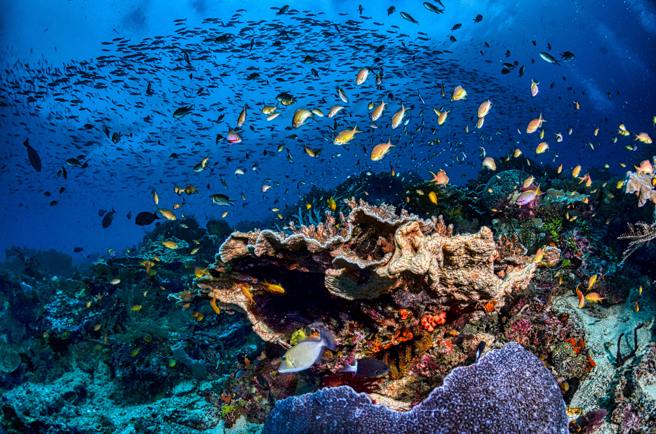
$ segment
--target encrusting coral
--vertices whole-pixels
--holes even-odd
[[[269,434],[297,432],[328,433],[446,433],[450,432],[547,433],[568,433],[568,421],[563,400],[557,382],[539,359],[516,343],[509,343],[501,349],[489,352],[474,365],[457,368],[446,377],[443,385],[432,392],[429,397],[408,412],[397,412],[382,406],[373,404],[367,396],[345,386],[289,398],[277,402],[266,423],[263,432]]]

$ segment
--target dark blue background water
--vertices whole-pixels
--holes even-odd
[[[379,129],[360,134],[347,147],[332,146],[332,121],[319,120],[293,131],[288,129],[294,109],[305,106],[327,109],[338,102],[334,86],[343,86],[350,95],[349,117],[339,118],[340,129],[352,126],[368,127],[366,104],[386,95],[373,89],[373,73],[365,89],[355,89],[354,78],[359,67],[370,65],[375,53],[344,44],[342,51],[320,52],[328,44],[319,37],[302,43],[328,60],[316,65],[304,65],[298,47],[275,59],[278,66],[303,71],[296,80],[246,87],[242,70],[258,63],[247,56],[231,57],[224,66],[221,86],[200,97],[195,92],[203,78],[219,72],[194,61],[196,79],[186,79],[184,70],[176,82],[146,73],[137,76],[135,86],[143,92],[148,81],[157,82],[153,98],[131,95],[118,84],[105,89],[75,88],[71,93],[82,100],[83,112],[48,95],[38,104],[29,103],[8,81],[26,88],[27,68],[59,68],[103,55],[101,42],[124,36],[134,43],[151,36],[175,34],[174,18],[187,18],[186,27],[198,26],[206,16],[228,20],[237,9],[244,8],[240,21],[278,19],[291,28],[299,23],[287,16],[277,17],[271,6],[281,7],[284,2],[187,0],[171,1],[45,1],[2,1],[0,20],[2,82],[0,116],[1,250],[13,244],[70,251],[77,245],[86,248],[82,255],[134,245],[146,231],[124,217],[130,211],[154,210],[150,191],[157,190],[164,208],[179,200],[172,186],[193,183],[201,189],[179,212],[204,220],[224,212],[207,199],[210,193],[226,193],[237,201],[226,217],[230,223],[271,217],[270,208],[297,202],[314,182],[329,187],[360,171],[388,171],[391,162],[400,174],[415,169],[421,177],[445,167],[456,184],[474,176],[480,167],[481,149],[498,158],[518,146],[533,159],[538,138],[516,133],[542,111],[551,151],[535,158],[543,164],[583,165],[585,172],[608,163],[615,174],[624,172],[619,163],[634,164],[653,153],[653,144],[631,152],[624,147],[634,143],[632,136],[611,143],[621,122],[632,132],[646,131],[656,138],[652,121],[656,108],[654,85],[656,18],[655,3],[640,0],[616,1],[444,1],[446,12],[440,16],[427,11],[420,1],[363,1],[362,27],[384,33],[386,27],[395,25],[411,39],[424,31],[430,38],[428,46],[453,52],[435,60],[435,68],[407,61],[385,69],[385,86],[394,89],[397,101],[389,103]],[[344,1],[290,2],[292,9],[326,13],[321,18],[341,23],[359,19],[356,2]],[[234,124],[244,102],[250,105],[248,122],[256,131],[244,130],[241,145],[214,144],[216,133],[227,134],[227,124]],[[262,102],[272,102],[280,90],[290,90],[300,101],[269,124],[258,111]],[[430,129],[415,135],[422,111],[427,126],[436,124],[432,107],[448,106],[453,112],[440,131],[441,145],[429,145]],[[408,134],[388,129],[389,119],[403,101],[410,105]],[[89,160],[88,170],[70,168],[66,183],[55,175],[66,159],[84,152]],[[549,41],[554,55],[566,50],[575,52],[576,60],[552,66],[538,57]],[[169,115],[183,102],[206,108],[202,117],[173,121]],[[444,82],[448,94],[459,83],[469,91],[468,101],[452,104],[439,96],[439,83]],[[43,158],[43,171],[37,174],[29,165],[22,143],[27,136]],[[381,162],[368,161],[368,150],[390,137],[397,146]],[[495,103],[482,131],[474,130],[476,107],[488,97]],[[124,135],[118,147],[104,137],[97,117],[105,117],[105,124]],[[502,62],[517,60],[526,66],[526,75],[501,75]],[[118,211],[113,226],[102,230],[98,213],[99,208]],[[294,163],[287,161],[286,152],[260,158],[263,148],[274,152],[281,143],[293,154]],[[190,167],[209,155],[211,169],[196,175]],[[302,152],[303,144],[324,148],[319,158],[311,159]],[[95,129],[81,134],[69,133],[93,118]],[[541,94],[532,99],[529,92],[531,78],[540,82]],[[303,93],[312,86],[327,100],[319,104],[316,96],[304,98]],[[563,143],[555,143],[554,133],[575,130]],[[311,66],[321,69],[321,80],[314,83],[308,73]],[[169,58],[159,66],[168,72],[181,62]],[[147,126],[141,119],[157,111],[164,113]],[[400,10],[414,15],[419,25],[401,19]],[[468,156],[462,164],[454,165],[453,158],[462,151]],[[179,151],[185,155],[173,164],[168,155]],[[224,112],[226,120],[217,125],[209,121]],[[226,154],[241,156],[241,161],[225,162]],[[248,174],[238,178],[233,171],[242,166]],[[265,194],[260,191],[264,183],[275,186]],[[240,43],[259,38],[251,32]],[[472,22],[477,13],[484,16],[482,23]],[[462,29],[450,32],[454,23],[463,23]],[[448,65],[449,74],[439,70],[437,64]],[[397,54],[385,52],[389,65]],[[394,5],[397,11],[388,17],[387,7]],[[573,109],[573,100],[581,102],[581,111]],[[229,187],[220,186],[219,177],[223,177]],[[44,197],[43,191],[54,192],[53,198]],[[237,32],[244,24],[224,31]],[[253,52],[266,52],[267,44]],[[75,149],[88,140],[92,145]],[[418,91],[427,104],[419,103]],[[66,193],[55,193],[63,185]]]

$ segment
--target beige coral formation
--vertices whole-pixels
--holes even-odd
[[[471,309],[491,301],[501,307],[507,294],[527,287],[536,266],[520,254],[502,265],[495,263],[500,257],[491,229],[483,227],[475,234],[452,235],[452,227],[446,226],[441,218],[422,219],[403,210],[397,214],[395,208],[387,205],[373,206],[363,202],[350,201],[351,212],[346,216],[340,215],[339,222],[329,214],[323,224],[316,226],[293,228],[292,235],[266,230],[233,233],[220,248],[218,266],[227,265],[238,278],[230,287],[219,288],[211,279],[200,284],[211,290],[211,295],[223,303],[239,307],[247,313],[256,333],[265,340],[281,342],[286,338],[284,324],[279,324],[275,318],[262,318],[259,311],[266,310],[266,300],[253,303],[251,292],[260,293],[257,270],[276,268],[323,277],[324,287],[304,288],[310,298],[314,291],[328,291],[333,297],[347,302],[372,300],[395,291],[407,291],[418,287],[426,288],[432,299],[443,306]]]
[[[654,173],[653,166],[647,159],[637,166],[635,172],[627,172],[625,183],[625,192],[628,194],[635,194],[638,198],[638,206],[642,207],[648,202],[656,203],[656,186],[654,183]],[[656,164],[656,157],[654,157],[654,161]]]

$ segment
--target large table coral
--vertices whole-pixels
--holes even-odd
[[[367,395],[357,393],[347,386],[323,389],[311,394],[307,394],[278,401],[269,416],[264,428],[264,434],[293,433],[414,433],[486,432],[491,433],[568,433],[568,421],[563,400],[556,380],[539,359],[517,343],[510,343],[501,349],[489,352],[475,365],[457,368],[445,378],[443,385],[432,392],[429,397],[408,412],[397,412],[380,405],[373,404]]]
[[[278,297],[260,289],[259,282],[265,279],[287,280],[290,297],[322,298],[328,295],[344,301],[357,301],[377,299],[385,295],[393,295],[397,299],[424,298],[443,309],[482,309],[487,302],[501,308],[507,295],[528,285],[535,267],[523,257],[494,263],[500,259],[491,230],[483,226],[476,234],[454,235],[441,219],[423,220],[404,211],[397,215],[394,208],[386,205],[376,206],[352,201],[350,214],[337,221],[329,214],[325,223],[316,226],[293,228],[293,234],[288,234],[267,230],[233,233],[220,248],[219,257],[222,263],[245,276],[238,277],[230,287],[213,285],[211,280],[202,283],[207,287],[221,289],[211,292],[212,296],[224,303],[238,306],[248,314],[257,333],[266,341],[287,340],[289,329],[274,331],[276,319],[263,315],[263,304]],[[300,288],[294,285],[290,274],[305,275]],[[253,303],[248,292],[255,292],[257,302]],[[249,285],[249,291],[244,291],[244,285]]]
[[[377,400],[384,400],[394,408],[405,408],[425,397],[453,367],[460,365],[472,356],[481,340],[493,345],[495,338],[484,332],[475,331],[459,332],[469,323],[497,314],[509,298],[527,288],[537,265],[526,256],[523,247],[495,243],[491,230],[483,226],[477,233],[455,235],[441,218],[423,219],[387,205],[373,206],[363,202],[350,201],[350,214],[336,217],[328,214],[324,222],[316,226],[293,227],[286,233],[267,230],[233,233],[221,246],[216,265],[198,282],[213,302],[245,312],[255,331],[263,340],[288,348],[293,337],[319,324],[333,332],[337,339],[338,349],[313,368],[321,373],[325,383],[336,384],[327,378],[358,358],[371,357],[384,361],[391,373],[375,387]]]

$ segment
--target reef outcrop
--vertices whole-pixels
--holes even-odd
[[[396,307],[413,308],[423,299],[441,310],[482,310],[485,304],[502,307],[506,296],[527,286],[536,267],[523,256],[501,257],[490,229],[483,227],[475,234],[453,235],[452,230],[441,218],[423,219],[403,211],[397,214],[395,208],[387,205],[373,206],[363,202],[350,201],[351,212],[336,219],[330,215],[320,225],[292,229],[290,234],[268,230],[233,233],[220,248],[217,270],[230,269],[233,281],[229,284],[209,278],[200,283],[211,290],[210,295],[222,303],[237,306],[247,314],[258,334],[266,341],[285,341],[292,330],[279,327],[278,319],[267,315],[265,307],[271,299],[295,297],[341,299],[337,304],[368,305],[373,300],[389,295],[401,302]],[[270,294],[261,284],[263,279],[274,278],[288,290],[286,295]],[[285,302],[285,310],[288,315],[295,304]]]
[[[496,242],[490,229],[482,227],[474,234],[456,234],[441,218],[424,219],[388,205],[376,206],[352,200],[347,202],[351,212],[334,216],[328,212],[323,223],[310,226],[290,227],[284,232],[265,230],[233,233],[220,247],[216,262],[197,282],[215,305],[246,313],[255,333],[281,351],[323,327],[336,336],[337,351],[328,352],[312,368],[315,385],[353,385],[357,391],[368,391],[375,400],[397,410],[410,408],[429,394],[453,368],[469,362],[483,342],[489,348],[498,347],[497,337],[503,337],[493,324],[506,303],[526,290],[538,265],[522,246],[507,240]],[[362,358],[376,358],[389,367],[389,376],[373,379],[343,378],[340,370]],[[274,350],[269,353],[269,369],[275,375],[280,359]]]

